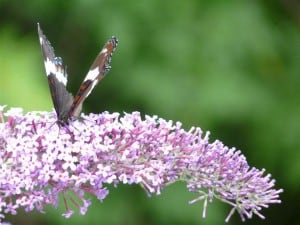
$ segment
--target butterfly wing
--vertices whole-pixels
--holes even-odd
[[[57,114],[58,121],[62,123],[62,124],[67,123],[69,111],[73,102],[73,96],[66,90],[67,80],[67,74],[64,68],[62,60],[60,57],[55,57],[54,50],[50,43],[46,37],[38,24],[38,29],[39,39],[43,55],[45,68],[51,95],[54,107]]]
[[[99,81],[102,80],[109,71],[111,67],[110,66],[111,58],[113,53],[117,46],[118,42],[117,38],[113,36],[114,37],[110,38],[98,55],[91,66],[90,69],[81,85],[75,97],[68,116],[69,118],[78,117],[81,111],[83,101],[85,100]]]

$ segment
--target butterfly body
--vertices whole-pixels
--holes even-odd
[[[53,48],[38,24],[38,31],[41,48],[44,59],[44,63],[49,86],[52,99],[53,103],[57,116],[57,122],[61,127],[69,123],[69,121],[79,116],[84,101],[88,96],[99,81],[108,73],[110,69],[110,65],[112,54],[117,46],[118,42],[117,38],[115,37],[110,38],[98,55],[94,61],[89,71],[85,77],[77,93],[73,99],[72,94],[68,92],[66,88],[68,77],[66,70],[63,65],[63,62],[61,58],[55,56]]]

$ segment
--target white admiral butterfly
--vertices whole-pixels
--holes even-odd
[[[57,123],[61,126],[68,124],[69,120],[73,119],[79,116],[82,106],[83,101],[87,98],[97,83],[109,72],[110,68],[110,63],[112,54],[117,46],[118,42],[117,38],[113,36],[108,41],[100,52],[91,66],[89,71],[83,81],[77,93],[74,98],[66,89],[67,79],[67,74],[66,70],[63,65],[62,59],[55,56],[53,48],[38,24],[38,31],[39,39],[44,59],[45,68],[51,94],[52,99],[57,116]]]

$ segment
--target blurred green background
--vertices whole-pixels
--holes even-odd
[[[250,165],[259,168],[265,168],[277,180],[276,187],[286,189],[281,196],[283,203],[263,210],[262,213],[268,218],[264,221],[256,217],[243,224],[300,224],[299,214],[300,202],[300,30],[300,2],[295,0],[251,1],[226,1],[176,0],[170,1],[154,0],[150,1],[118,0],[55,1],[36,0],[26,1],[0,0],[0,71],[1,81],[0,104],[22,107],[26,110],[51,110],[52,106],[37,34],[37,21],[40,25],[55,49],[56,55],[61,56],[68,67],[69,80],[68,89],[75,93],[97,54],[110,36],[115,35],[119,38],[119,45],[112,59],[112,68],[108,75],[95,89],[84,104],[84,112],[100,112],[106,110],[113,112],[130,112],[138,110],[144,114],[157,115],[163,118],[182,122],[185,129],[199,125],[204,131],[211,130],[211,141],[219,139],[229,146],[234,146],[242,150]],[[216,201],[208,205],[207,219],[202,219],[202,205],[198,203],[191,206],[187,202],[196,196],[187,192],[184,184],[178,183],[166,188],[161,195],[148,198],[139,186],[120,186],[116,189],[110,186],[110,195],[101,203],[95,199],[86,216],[75,215],[67,220],[60,216],[64,211],[61,204],[58,210],[47,207],[46,214],[19,212],[18,216],[8,217],[15,224],[82,224],[142,225],[179,224],[223,224],[230,207]],[[242,224],[236,213],[229,224]]]

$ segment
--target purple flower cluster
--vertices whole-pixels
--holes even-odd
[[[21,109],[10,109],[4,113],[4,107],[0,107],[0,217],[4,218],[7,213],[16,214],[18,208],[23,207],[27,212],[36,209],[42,212],[46,204],[57,206],[59,195],[63,198],[65,206],[64,217],[70,217],[73,213],[72,208],[78,208],[81,214],[85,214],[90,203],[86,196],[86,192],[95,195],[101,201],[109,194],[105,185],[112,184],[116,186],[120,183],[141,185],[149,194],[160,194],[162,189],[173,182],[180,181],[186,182],[188,190],[197,193],[197,197],[189,203],[204,201],[203,218],[206,214],[207,202],[215,198],[227,203],[233,207],[226,220],[227,222],[235,211],[239,213],[242,219],[251,218],[254,213],[264,219],[260,211],[272,203],[280,203],[279,194],[283,191],[274,189],[275,182],[270,175],[264,175],[264,171],[249,167],[244,156],[238,150],[224,146],[219,140],[209,143],[209,132],[204,134],[200,128],[191,128],[188,132],[181,128],[181,123],[175,123],[153,116],[147,116],[143,119],[138,111],[129,114],[109,113],[82,115],[81,119],[71,121],[70,125],[62,127],[57,126],[55,113],[43,112],[31,112],[24,115]]]

